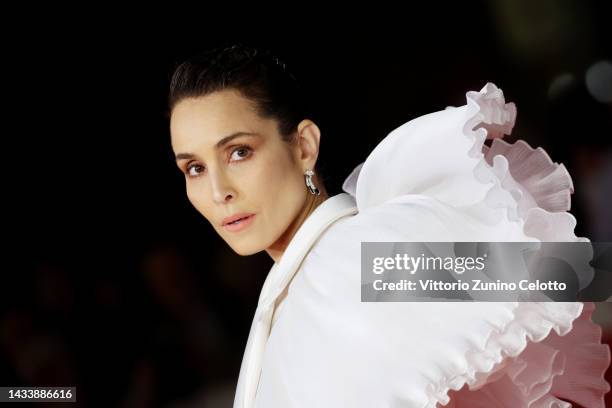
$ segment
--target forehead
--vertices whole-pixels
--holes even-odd
[[[262,118],[256,113],[254,103],[234,90],[224,90],[201,97],[183,99],[174,107],[170,120],[170,129],[173,147],[190,148],[202,143],[210,144],[222,137],[237,131],[258,132],[265,132],[270,122]]]

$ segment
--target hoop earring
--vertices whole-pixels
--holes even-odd
[[[314,195],[320,195],[320,191],[319,190],[313,182],[312,177],[314,174],[313,170],[307,169],[304,174],[305,176],[305,182],[309,192]]]

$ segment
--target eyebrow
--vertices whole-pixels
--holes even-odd
[[[238,137],[243,136],[260,136],[259,134],[250,132],[238,131],[222,138],[214,145],[215,149],[219,149],[232,140]],[[196,157],[196,155],[191,153],[180,153],[175,156],[175,161],[186,159],[191,159]]]

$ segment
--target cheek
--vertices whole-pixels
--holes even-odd
[[[256,172],[251,173],[248,188],[263,199],[277,201],[283,199],[285,195],[293,193],[299,188],[300,180],[300,170],[285,157],[281,159],[266,161],[264,165],[260,166]]]
[[[188,184],[186,188],[187,197],[190,202],[195,209],[206,218],[208,219],[209,209],[204,198],[203,192],[195,186]]]
[[[256,182],[260,189],[257,193],[265,207],[269,210],[269,215],[274,220],[275,230],[281,229],[287,226],[297,214],[304,203],[305,195],[305,188],[304,179],[301,174],[300,169],[287,162],[283,163],[278,163],[259,176],[265,182]]]

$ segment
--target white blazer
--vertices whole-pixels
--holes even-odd
[[[234,408],[249,408],[254,406],[255,392],[258,386],[264,349],[273,323],[274,312],[278,307],[277,301],[280,299],[299,268],[303,259],[316,241],[333,223],[342,218],[357,213],[357,208],[354,198],[345,192],[327,199],[316,208],[299,228],[280,260],[272,266],[263,285],[249,335],[241,366],[235,399]]]

